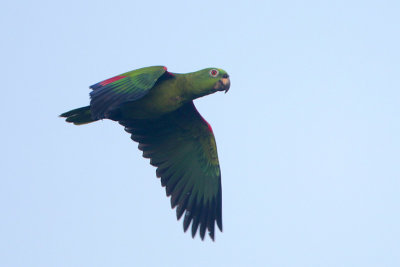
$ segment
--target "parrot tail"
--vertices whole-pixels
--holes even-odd
[[[85,106],[87,107],[83,107],[72,110],[64,113],[59,116],[61,117],[65,117],[67,122],[68,122],[72,123],[76,125],[80,125],[87,124],[98,120],[94,119],[92,119],[91,114],[90,106]]]

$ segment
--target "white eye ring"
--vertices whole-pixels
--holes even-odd
[[[213,70],[210,70],[209,74],[211,75],[209,76],[216,77],[217,77],[219,73],[219,71],[215,69],[211,69]]]

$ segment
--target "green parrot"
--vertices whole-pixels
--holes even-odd
[[[171,207],[175,208],[178,221],[184,213],[183,226],[185,233],[191,223],[191,231],[193,239],[198,229],[203,241],[206,230],[214,241],[215,223],[222,232],[222,204],[221,175],[214,135],[211,127],[198,112],[193,103],[194,99],[219,91],[228,91],[230,87],[230,79],[226,71],[216,68],[209,68],[186,74],[170,73],[165,66],[152,66],[131,71],[108,79],[90,86],[92,90],[90,94],[90,105],[69,111],[59,115],[77,126],[103,119],[108,119],[119,122],[131,136],[131,139],[139,143],[138,147],[143,153],[143,157],[150,159],[150,164],[157,167],[156,172],[157,177],[161,178],[161,185],[166,188],[166,195],[171,197]]]

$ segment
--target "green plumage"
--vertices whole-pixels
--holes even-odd
[[[159,66],[154,66],[140,69],[125,73],[104,81],[91,86],[93,90],[90,94],[91,98],[91,105],[92,117],[95,119],[100,119],[107,118],[108,113],[109,113],[124,103],[137,100],[144,96],[153,88],[155,84],[166,72],[166,68]]]
[[[104,118],[118,121],[139,145],[139,149],[143,151],[143,156],[150,159],[150,163],[157,168],[156,173],[161,179],[161,184],[166,187],[167,196],[171,196],[171,207],[176,209],[178,220],[184,215],[183,225],[185,232],[192,224],[192,236],[194,237],[198,229],[203,240],[207,230],[214,240],[215,222],[222,232],[222,203],[221,176],[215,140],[211,127],[200,115],[193,104],[193,99],[219,91],[225,91],[229,89],[230,83],[227,73],[220,69],[211,68],[187,74],[179,74],[167,72],[165,67],[156,66],[141,69],[119,75],[91,86],[92,90],[90,106],[72,110],[61,115],[67,121],[78,125],[92,122]]]

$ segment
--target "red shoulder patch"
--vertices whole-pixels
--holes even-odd
[[[204,123],[207,125],[208,129],[212,134],[213,132],[211,125],[199,114]]]
[[[208,129],[212,134],[213,132],[212,127],[211,126],[208,122],[204,120],[207,124],[208,128]]]
[[[167,67],[163,66],[164,71],[165,69],[165,74],[166,74],[171,77],[173,77],[175,76],[171,73],[167,71]]]

